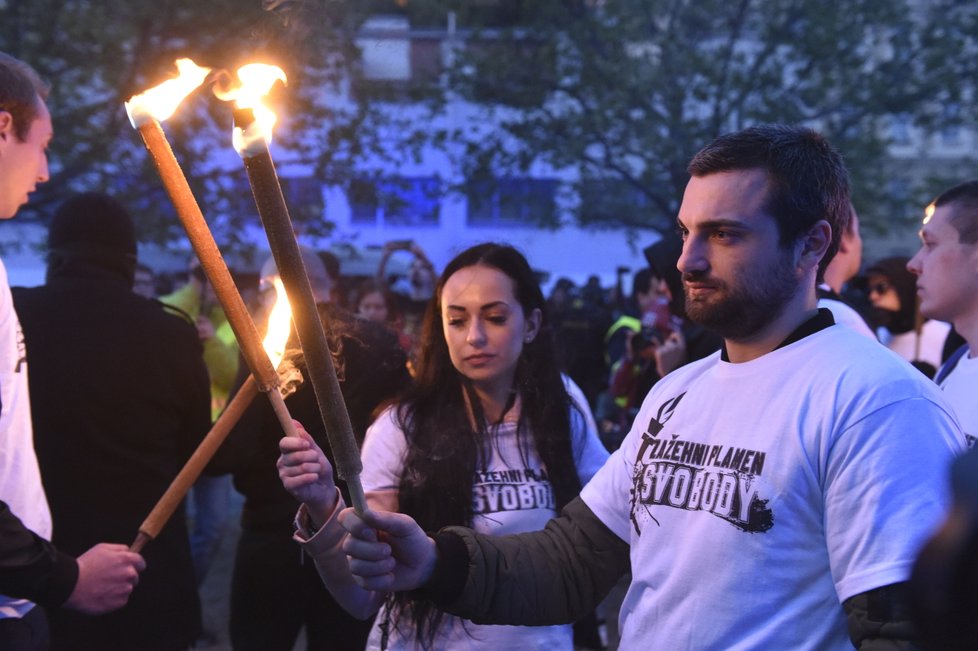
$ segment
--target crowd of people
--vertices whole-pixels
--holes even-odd
[[[203,633],[198,587],[213,560],[232,488],[244,497],[226,622],[235,650],[292,650],[302,630],[309,649],[598,649],[594,613],[616,621],[620,648],[743,649],[966,649],[978,646],[978,451],[968,451],[978,434],[978,197],[978,179],[951,187],[927,207],[915,256],[863,263],[859,224],[842,158],[822,136],[802,126],[763,125],[718,137],[693,157],[676,229],[646,248],[647,269],[621,270],[614,288],[559,279],[546,299],[531,261],[510,245],[483,242],[459,253],[439,272],[416,242],[389,242],[375,276],[351,284],[333,255],[304,248],[301,252],[362,458],[367,510],[359,513],[334,468],[316,396],[307,382],[284,400],[301,436],[284,438],[270,403],[257,399],[245,411],[183,505],[140,554],[126,543],[249,375],[230,325],[200,267],[192,262],[185,283],[159,296],[151,269],[139,264],[132,218],[108,189],[77,194],[58,207],[50,222],[45,286],[10,289],[0,268],[0,649],[176,650],[193,648]],[[0,219],[11,219],[48,174],[46,148],[53,135],[45,85],[28,65],[0,52]],[[260,331],[269,318],[278,271],[270,258],[251,287],[241,286]],[[405,278],[391,277],[388,260],[400,251],[412,258]],[[285,357],[307,371],[294,334]],[[618,603],[604,600],[615,585],[624,587]]]

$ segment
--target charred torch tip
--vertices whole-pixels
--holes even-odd
[[[235,108],[232,113],[234,125],[241,129],[245,129],[255,122],[255,116],[253,108]]]

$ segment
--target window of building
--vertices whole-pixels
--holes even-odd
[[[474,181],[469,183],[466,191],[468,202],[467,223],[471,226],[521,226],[534,227],[555,222],[557,181],[553,179],[509,178]]]
[[[537,108],[545,102],[551,89],[555,86],[557,78],[556,54],[554,48],[525,39],[471,41],[467,43],[462,60],[467,63],[471,71],[467,87],[462,87],[475,102],[490,104],[501,104],[521,108]],[[503,66],[497,65],[500,60],[526,63],[520,66],[507,65]]]
[[[411,80],[417,84],[431,84],[437,82],[442,71],[441,39],[432,37],[417,36],[411,39],[410,52]]]
[[[434,177],[387,177],[376,179],[356,179],[351,182],[348,191],[348,198],[351,209],[351,222],[361,224],[396,226],[437,226],[439,222],[440,208],[440,181]]]
[[[583,180],[580,185],[580,201],[579,222],[583,225],[589,226],[614,227],[622,225],[632,225],[643,220],[650,220],[655,213],[650,199],[647,194],[633,184],[623,179],[607,178],[597,178]]]
[[[312,177],[281,178],[282,189],[285,200],[293,217],[314,218],[322,216],[325,208],[322,191],[322,184],[316,179]]]
[[[438,82],[443,68],[442,53],[443,32],[411,29],[406,16],[374,16],[366,21],[358,34],[356,44],[360,47],[363,76],[355,81],[353,91],[359,95],[371,99],[389,101],[411,101],[418,98],[427,89]]]

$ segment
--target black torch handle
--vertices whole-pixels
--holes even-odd
[[[270,153],[265,146],[260,153],[243,157],[259,214],[268,238],[271,250],[288,297],[300,344],[336,465],[337,475],[348,483],[356,503],[358,490],[351,485],[358,484],[362,465],[347,409],[341,393],[328,343],[321,322],[287,207]],[[248,125],[250,111],[235,111],[235,122],[240,128]]]

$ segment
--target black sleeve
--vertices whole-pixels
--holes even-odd
[[[59,607],[67,600],[76,585],[78,577],[78,566],[74,558],[57,550],[51,543],[32,532],[10,510],[5,502],[0,501],[0,593],[13,597],[25,598],[47,607]]]
[[[433,600],[439,608],[481,624],[548,625],[571,623],[593,610],[629,567],[629,545],[604,525],[580,498],[576,498],[541,531],[507,536],[487,536],[459,527],[448,527],[435,537],[440,556],[431,581],[416,596]]]
[[[914,631],[910,615],[908,582],[903,582],[880,587],[854,596],[846,600],[843,604],[847,619],[848,632],[854,647],[860,651],[906,651],[918,649],[914,641]]]

